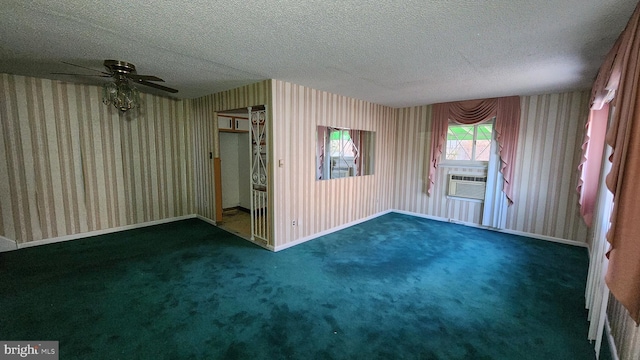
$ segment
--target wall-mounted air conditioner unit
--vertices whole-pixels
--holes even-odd
[[[485,195],[487,176],[475,176],[451,174],[449,176],[449,183],[447,195],[457,197],[483,200]]]

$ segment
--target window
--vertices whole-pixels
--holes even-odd
[[[484,124],[471,125],[449,124],[447,133],[445,157],[444,161],[479,162],[488,162],[491,154],[491,144],[493,123],[482,123]]]
[[[369,131],[318,126],[318,138],[316,158],[316,177],[318,180],[327,179],[332,179],[373,174],[374,133]]]
[[[330,165],[331,178],[340,178],[355,175],[355,164],[360,156],[357,146],[355,145],[348,129],[329,129],[329,139],[328,153],[330,157]]]

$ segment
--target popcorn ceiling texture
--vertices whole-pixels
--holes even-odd
[[[627,22],[637,1],[633,0],[579,0],[547,1],[501,0],[488,2],[468,1],[303,1],[206,1],[174,2],[151,0],[143,2],[70,0],[53,2],[44,0],[4,0],[0,20],[0,72],[58,79],[73,82],[96,83],[100,78],[50,75],[51,72],[91,72],[60,63],[64,61],[102,70],[103,59],[125,60],[136,64],[139,73],[156,75],[166,80],[166,85],[180,90],[177,97],[194,98],[266,79],[273,78],[389,106],[400,107],[475,98],[546,93],[589,88],[604,57]]]

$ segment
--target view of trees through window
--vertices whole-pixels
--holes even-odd
[[[450,124],[448,128],[446,144],[446,150],[445,159],[456,161],[479,161],[488,162],[490,157],[491,149],[492,130],[493,124],[489,123],[475,125],[468,125]]]

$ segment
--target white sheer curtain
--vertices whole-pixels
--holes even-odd
[[[503,189],[504,178],[500,170],[500,166],[501,162],[499,152],[499,146],[495,138],[495,131],[493,134],[491,146],[491,153],[487,171],[487,181],[484,202],[482,220],[482,225],[498,229],[504,229],[506,225],[506,218],[508,205],[508,201]]]
[[[603,156],[601,177],[596,209],[596,213],[593,219],[592,239],[589,269],[585,294],[586,308],[589,309],[588,320],[590,321],[588,339],[592,341],[595,340],[595,353],[599,356],[606,315],[606,311],[609,297],[609,290],[605,283],[604,277],[607,271],[608,260],[605,255],[608,250],[608,243],[606,239],[606,234],[610,226],[610,220],[613,204],[613,195],[607,188],[604,179],[611,169],[611,163],[605,160],[611,155],[611,147],[607,146],[606,151]]]

